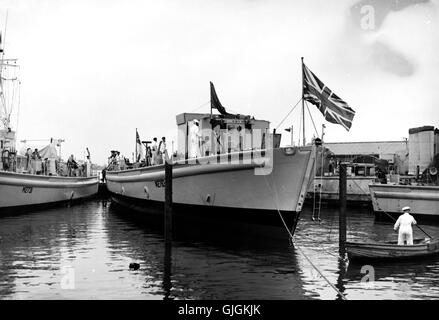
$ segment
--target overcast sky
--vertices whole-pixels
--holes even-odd
[[[209,80],[214,83],[221,102],[228,110],[270,121],[273,129],[301,97],[301,72],[300,57],[304,56],[307,65],[324,83],[349,104],[357,112],[349,133],[342,126],[328,123],[325,138],[327,142],[344,141],[398,140],[408,136],[408,128],[425,125],[439,126],[439,0],[428,1],[344,0],[337,1],[243,0],[129,0],[0,0],[0,24],[3,30],[7,8],[8,14],[6,56],[18,58],[21,68],[21,99],[18,128],[19,139],[64,138],[63,156],[73,153],[79,159],[83,158],[85,147],[89,148],[94,162],[105,163],[111,149],[119,150],[130,158],[135,146],[135,127],[143,140],[166,135],[170,141],[176,134],[175,115],[193,111],[204,104],[197,112],[209,112]],[[277,131],[293,124],[298,132],[300,115],[297,109]],[[313,105],[309,106],[319,132],[324,118]],[[307,124],[308,140],[315,131],[309,119]],[[282,141],[287,144],[290,139],[287,133]],[[373,20],[369,19],[372,6]]]

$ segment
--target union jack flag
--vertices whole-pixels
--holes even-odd
[[[325,119],[329,122],[342,125],[348,132],[351,127],[355,112],[349,105],[334,93],[319,79],[315,75],[315,74],[308,69],[304,63],[303,65],[303,98],[318,107],[318,108],[325,117]]]

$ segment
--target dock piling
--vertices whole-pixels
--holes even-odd
[[[345,248],[347,228],[346,225],[346,201],[347,183],[346,164],[340,163],[339,168],[339,202],[340,206],[339,215],[339,254],[342,259],[344,259],[346,254],[346,248]]]
[[[173,173],[172,172],[173,166],[169,161],[165,161],[165,198],[164,211],[165,237],[165,241],[168,242],[172,241],[172,201],[173,203],[172,196],[172,183],[173,179],[172,177]]]
[[[169,161],[165,161],[165,192],[164,215],[164,226],[165,248],[164,259],[163,288],[165,292],[164,300],[170,299],[171,292],[172,286],[171,278],[172,260],[172,217],[173,213],[172,202],[172,172],[173,166]]]

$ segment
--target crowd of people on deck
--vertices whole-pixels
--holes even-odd
[[[84,176],[86,172],[86,164],[79,164],[75,159],[73,154],[68,158],[67,162],[63,166],[59,159],[54,159],[42,158],[37,147],[32,152],[32,148],[27,148],[25,155],[26,159],[26,162],[24,167],[25,171],[31,174],[42,175],[56,175],[73,177],[77,177]],[[50,162],[53,161],[53,164]]]
[[[144,141],[145,145],[146,152],[142,159],[141,152],[137,156],[137,166],[143,167],[163,164],[163,162],[169,160],[169,156],[166,141],[166,137],[162,137],[159,142],[157,137],[153,137],[152,141]],[[124,157],[120,157],[120,152],[118,151],[112,150],[109,158],[108,159],[108,164],[106,168],[102,172],[103,179],[105,180],[106,171],[119,170],[128,168],[132,168],[136,166],[135,164],[130,162],[129,158]]]
[[[166,161],[170,159],[169,158],[166,142],[166,138],[164,137],[163,136],[159,143],[158,140],[155,136],[150,146],[149,143],[146,143],[146,154],[144,159],[141,159],[141,164],[144,166],[150,166],[162,164]]]

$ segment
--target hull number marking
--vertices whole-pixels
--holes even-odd
[[[155,186],[158,188],[162,188],[165,187],[165,181],[163,180],[159,180],[157,181],[153,181],[155,182]]]
[[[32,187],[23,187],[22,192],[25,193],[32,193],[33,189]]]

